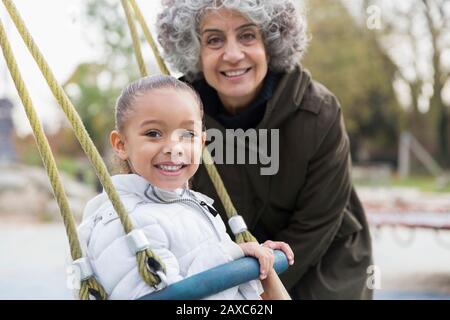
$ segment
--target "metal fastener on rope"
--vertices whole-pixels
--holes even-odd
[[[128,233],[126,237],[129,249],[134,254],[145,250],[150,247],[150,246],[149,242],[142,229],[135,229]]]
[[[73,266],[76,270],[80,277],[80,281],[83,281],[88,279],[94,275],[94,273],[92,267],[88,258],[87,257],[83,257],[76,260],[72,263]]]
[[[235,215],[228,220],[228,223],[234,235],[240,234],[241,233],[247,230],[247,226],[242,216],[238,215]]]

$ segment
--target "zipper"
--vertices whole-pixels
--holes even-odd
[[[200,201],[200,205],[201,205],[208,210],[210,214],[212,214],[215,218],[218,214],[217,210],[215,210],[215,208],[209,205],[205,202],[204,201]]]
[[[211,214],[209,210],[210,206],[208,206],[206,202],[202,201],[198,202],[197,201],[190,198],[182,198],[168,201],[161,199],[152,189],[152,194],[159,200],[163,203],[173,204],[174,203],[184,203],[188,205],[190,204],[188,203],[193,203],[198,207],[199,207],[202,213],[202,214],[206,219],[213,230],[219,241],[219,242],[222,241],[221,237],[213,223],[209,217],[209,214]],[[205,205],[208,210],[208,213],[205,212]],[[214,210],[217,215],[217,212],[214,208]],[[145,193],[147,197],[147,192]]]
[[[183,199],[174,200],[173,204],[174,203],[178,202],[183,203],[183,202],[187,204],[189,203],[193,203],[199,207],[202,213],[202,214],[206,219],[216,235],[219,241],[221,241],[221,238],[216,228],[213,223],[209,217],[210,212],[206,213],[204,208],[201,203],[203,202],[204,203],[203,201],[200,203],[192,199],[186,198],[181,198]]]

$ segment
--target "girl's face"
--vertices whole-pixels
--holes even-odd
[[[179,90],[168,88],[150,90],[143,95],[137,97],[130,114],[127,118],[122,134],[114,130],[111,134],[111,143],[116,153],[121,159],[129,162],[133,172],[140,175],[156,187],[171,190],[186,186],[187,181],[194,175],[199,166],[202,149],[207,135],[202,130],[201,113],[197,102],[191,93],[184,90]]]
[[[219,97],[226,108],[231,111],[247,106],[258,94],[268,70],[268,61],[262,36],[257,26],[239,13],[228,9],[223,8],[218,10],[214,10],[206,13],[200,23],[200,37],[201,41],[200,62],[200,67],[208,84],[217,90]]]

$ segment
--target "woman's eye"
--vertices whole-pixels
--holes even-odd
[[[161,133],[159,131],[155,130],[151,130],[147,132],[146,135],[147,136],[152,138],[156,138],[161,137]]]
[[[217,48],[221,46],[223,42],[222,38],[216,36],[214,37],[209,37],[206,42],[208,46],[213,48]]]
[[[252,33],[248,32],[250,33],[245,33],[240,36],[240,39],[245,42],[250,42],[256,39],[256,35],[253,33]]]

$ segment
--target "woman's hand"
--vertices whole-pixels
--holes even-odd
[[[262,280],[266,279],[269,273],[273,271],[273,267],[274,259],[273,250],[276,249],[282,250],[288,258],[289,264],[292,265],[294,261],[294,255],[289,245],[283,242],[276,242],[268,240],[264,243],[260,245],[255,242],[244,243],[238,244],[241,248],[246,256],[252,256],[258,259],[260,266],[260,279]]]
[[[284,242],[267,240],[261,246],[269,248],[275,250],[279,250],[283,251],[286,256],[288,260],[289,265],[293,265],[294,263],[294,254],[291,248],[288,244]]]

